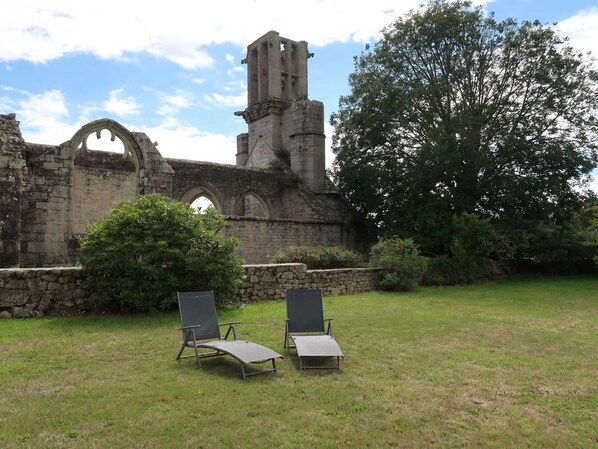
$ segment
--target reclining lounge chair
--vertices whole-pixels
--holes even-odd
[[[206,292],[177,292],[183,338],[181,349],[177,356],[177,360],[184,358],[195,357],[200,368],[202,358],[230,355],[240,362],[241,376],[244,380],[249,376],[270,372],[276,372],[276,365],[275,360],[283,356],[268,348],[248,341],[237,340],[234,325],[240,322],[235,322],[219,324],[215,306],[214,295],[212,291]],[[273,368],[249,373],[244,369],[250,364],[261,364],[270,361]],[[185,348],[194,348],[195,355],[182,355]],[[220,326],[229,326],[223,338],[221,337]],[[233,340],[227,340],[232,333]]]
[[[287,318],[285,329],[285,349],[288,353],[290,348],[295,348],[299,359],[300,369],[314,368],[319,369],[340,369],[340,358],[344,356],[338,344],[331,334],[331,319],[324,319],[322,293],[320,289],[288,289],[286,295]],[[304,365],[303,358],[312,358],[319,359],[336,357],[336,365]]]

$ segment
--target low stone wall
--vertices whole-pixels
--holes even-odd
[[[88,292],[81,287],[84,275],[83,269],[75,267],[15,269],[0,269],[0,318],[18,318],[39,317],[47,315],[73,315],[88,312],[92,307],[88,300]],[[325,270],[307,270],[305,264],[268,264],[266,265],[245,265],[246,277],[240,287],[240,293],[243,301],[254,301],[284,298],[286,289],[291,288],[322,288],[324,295],[344,295],[376,290],[379,284],[380,269],[370,268],[360,268]]]
[[[46,315],[70,315],[82,313],[92,308],[87,299],[88,293],[80,286],[83,279],[83,271],[79,268],[63,268],[13,269],[0,269],[0,318],[19,318],[38,317]]]
[[[324,295],[346,295],[376,290],[379,284],[380,276],[380,270],[376,268],[356,268],[321,270],[307,270],[305,264],[265,264],[261,265],[245,265],[246,277],[240,287],[240,292],[244,301],[254,301],[272,299],[283,299],[287,288],[321,288]]]

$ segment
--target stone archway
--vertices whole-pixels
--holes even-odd
[[[224,215],[225,213],[222,204],[223,204],[221,196],[215,189],[208,187],[204,185],[193,187],[193,188],[187,191],[181,196],[180,201],[191,204],[197,199],[201,197],[207,198],[213,205],[216,210],[219,214]]]
[[[264,199],[260,195],[253,191],[247,191],[237,200],[233,209],[233,215],[249,217],[270,218],[270,209]]]

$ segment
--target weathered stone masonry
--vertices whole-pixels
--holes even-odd
[[[52,315],[72,315],[86,313],[92,309],[88,299],[88,292],[81,287],[85,272],[81,268],[71,267],[57,267],[55,268],[20,269],[0,269],[0,318],[25,318]],[[337,295],[354,294],[374,290],[379,286],[379,270],[366,268],[331,270],[306,270],[305,264],[283,264],[281,265],[245,265],[245,279],[241,285],[239,291],[243,301],[253,301],[279,299],[283,299],[287,288],[322,288],[324,295]]]
[[[240,238],[238,253],[248,263],[263,263],[278,250],[289,245],[342,245],[358,247],[350,224],[350,211],[336,193],[327,191],[324,155],[324,116],[322,103],[307,99],[307,59],[312,56],[307,50],[307,43],[291,41],[272,31],[248,46],[248,108],[238,114],[246,120],[249,132],[238,137],[237,166],[163,158],[155,144],[143,132],[131,132],[114,120],[100,119],[83,126],[71,139],[59,145],[43,145],[24,142],[15,114],[0,115],[0,267],[47,267],[73,264],[76,259],[78,238],[88,225],[106,214],[121,201],[155,191],[190,204],[199,197],[207,197],[220,213],[228,219],[226,234]],[[105,132],[122,144],[123,154],[93,151],[94,135],[99,138]],[[288,177],[296,177],[297,183],[289,185]]]

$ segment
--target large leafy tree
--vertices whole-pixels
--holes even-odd
[[[331,117],[336,130],[333,146],[336,157],[333,173],[340,190],[360,212],[387,232],[415,238],[427,253],[444,253],[452,237],[445,224],[463,213],[474,213],[492,222],[499,231],[504,247],[516,252],[529,245],[530,236],[539,225],[565,223],[581,206],[590,173],[597,163],[598,125],[596,115],[598,103],[598,77],[588,57],[577,52],[549,26],[536,22],[499,21],[467,2],[434,1],[400,19],[383,31],[383,38],[355,60],[355,71],[349,78],[351,93],[341,98],[338,112]]]

